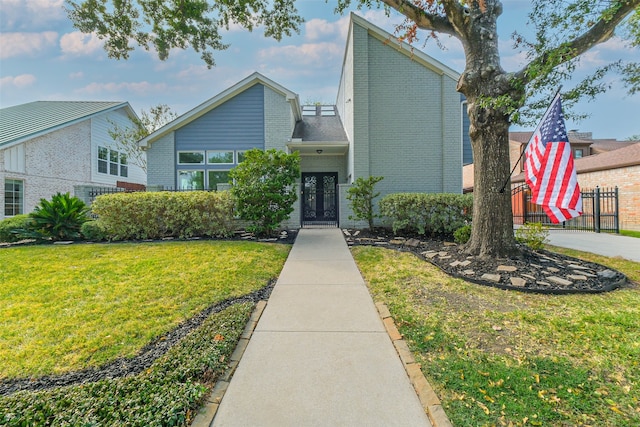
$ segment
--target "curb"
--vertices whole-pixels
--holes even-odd
[[[422,373],[420,364],[416,363],[415,359],[408,346],[399,332],[391,315],[386,305],[380,301],[375,304],[381,318],[389,336],[402,362],[406,372],[428,417],[434,427],[453,427],[444,410],[439,399],[430,384]]]
[[[247,346],[261,316],[267,304],[268,301],[262,300],[257,303],[232,354],[227,368],[224,373],[217,381],[212,391],[205,400],[191,424],[192,427],[210,427],[216,414],[223,397],[230,383],[232,377]]]

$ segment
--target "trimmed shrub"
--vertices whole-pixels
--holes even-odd
[[[89,209],[83,201],[76,197],[70,196],[69,192],[64,194],[58,193],[53,196],[51,200],[41,199],[39,204],[30,215],[32,222],[29,227],[36,233],[45,238],[49,238],[54,241],[65,240],[75,240],[80,238],[80,229],[83,223],[89,220],[87,214]]]
[[[235,223],[233,215],[234,199],[229,192],[215,192],[191,191],[189,192],[147,192],[107,194],[97,197],[92,206],[92,212],[98,215],[101,226],[110,240],[131,240],[158,239],[166,237],[188,238],[195,236],[227,237],[233,233]]]
[[[471,225],[466,225],[456,230],[453,235],[454,236],[454,240],[455,242],[460,244],[464,244],[468,242],[471,236]]]
[[[107,240],[107,234],[104,228],[100,222],[96,220],[92,220],[84,223],[81,228],[81,233],[85,240],[94,241],[100,241]]]
[[[32,221],[28,214],[20,214],[0,221],[0,242],[16,242],[27,237],[26,233],[29,228]]]
[[[377,183],[385,178],[381,176],[370,176],[366,179],[361,177],[357,178],[352,187],[348,188],[346,197],[350,202],[351,208],[354,214],[349,216],[349,219],[356,220],[363,220],[367,221],[369,229],[373,230],[373,224],[374,218],[381,216],[374,213],[374,207],[373,200],[380,195],[380,192],[374,192],[374,188]]]
[[[536,251],[544,249],[544,246],[548,241],[549,230],[540,223],[536,223],[528,222],[517,229],[515,233],[515,238],[517,242],[527,245],[531,249]]]
[[[449,236],[453,235],[454,231],[471,222],[472,216],[473,198],[471,194],[462,195],[458,194],[444,193],[429,194],[425,193],[398,193],[385,196],[379,203],[381,215],[389,219],[394,232],[402,231],[433,235],[444,235]]]

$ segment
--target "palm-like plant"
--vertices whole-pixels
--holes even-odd
[[[49,201],[41,198],[40,203],[30,215],[33,220],[33,228],[44,237],[48,237],[55,241],[60,240],[72,240],[80,238],[80,230],[83,223],[89,220],[87,214],[89,209],[83,201],[66,193],[64,194],[58,193]]]

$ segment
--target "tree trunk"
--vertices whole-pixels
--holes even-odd
[[[509,117],[498,111],[478,106],[475,99],[468,99],[468,109],[470,121],[470,135],[472,144],[474,160],[474,192],[473,221],[471,238],[466,247],[467,252],[474,255],[493,257],[501,257],[517,255],[519,251],[515,242],[513,231],[513,221],[511,205],[509,147],[508,137],[509,125]]]

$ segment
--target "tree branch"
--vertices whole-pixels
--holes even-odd
[[[435,12],[436,5],[434,1],[424,1],[423,6],[416,5],[412,0],[380,0],[385,4],[394,9],[414,22],[419,29],[434,31],[452,35],[458,37],[459,35],[453,26],[449,21],[445,15],[441,15]],[[430,12],[425,9],[432,4],[434,11]],[[440,3],[447,3],[447,1]]]
[[[533,60],[520,70],[514,74],[515,78],[520,80],[524,84],[529,83],[537,77],[536,69],[549,67],[554,68],[579,56],[596,45],[604,42],[608,40],[613,36],[615,28],[624,20],[627,15],[640,5],[640,0],[624,0],[618,3],[618,9],[609,14],[605,11],[602,18],[587,31],[573,40],[562,44],[554,49],[548,50]]]

